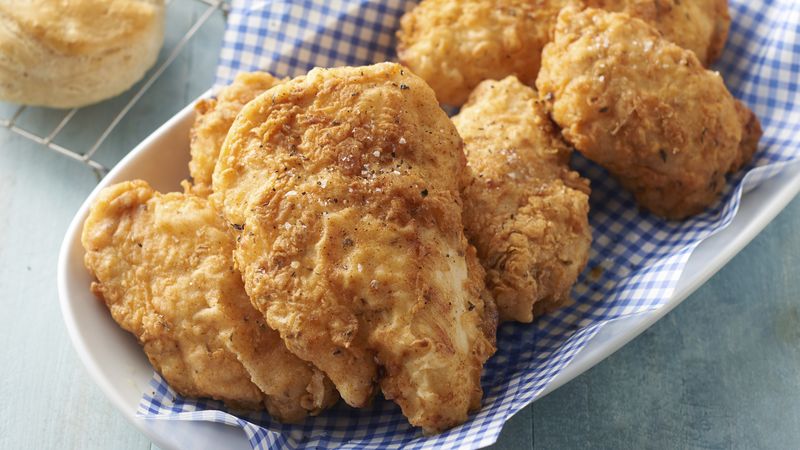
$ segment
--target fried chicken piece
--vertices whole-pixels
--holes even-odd
[[[348,404],[358,407],[367,405],[378,382],[385,396],[399,404],[410,423],[432,434],[466,421],[468,411],[479,408],[481,396],[480,377],[484,361],[493,353],[496,312],[490,299],[482,297],[484,272],[463,233],[459,187],[465,161],[458,132],[436,102],[432,89],[398,64],[385,63],[372,66],[319,69],[273,88],[244,107],[230,130],[214,173],[213,188],[227,219],[239,229],[235,258],[253,302],[294,353],[326,372]]]
[[[234,119],[244,105],[268,89],[285,80],[280,80],[265,72],[239,73],[233,83],[221,89],[216,98],[202,99],[195,105],[195,118],[190,133],[191,138],[190,145],[191,160],[189,164],[190,174],[193,180],[192,193],[196,195],[207,196],[211,193],[211,182],[214,169],[220,149]]]
[[[633,17],[639,18],[652,25],[668,40],[686,49],[694,51],[699,60],[706,66],[717,60],[721,54],[728,35],[731,20],[727,0],[583,0],[583,5],[615,12],[623,12]]]
[[[276,332],[268,328],[247,297],[240,275],[233,267],[232,255],[234,244],[223,220],[204,198],[179,193],[159,194],[142,180],[117,184],[102,191],[85,222],[82,241],[86,249],[85,264],[97,279],[92,285],[93,292],[105,301],[115,321],[137,337],[154,367],[176,391],[185,396],[216,398],[235,408],[260,409],[265,406],[272,415],[283,421],[296,422],[331,405],[337,397],[333,386],[322,373],[289,352]]]
[[[561,139],[536,92],[512,76],[500,81],[485,81],[479,85],[453,121],[464,142],[469,170],[469,183],[463,191],[465,234],[477,249],[479,258],[486,271],[486,283],[496,301],[500,319],[531,322],[535,316],[569,302],[572,287],[586,264],[591,243],[591,232],[588,221],[588,205],[589,183],[569,168],[570,149]]]
[[[552,38],[553,29],[559,11],[568,4],[585,5],[626,12],[655,26],[670,40],[695,52],[704,64],[709,64],[718,58],[726,40],[730,21],[727,0],[587,0],[581,1],[559,0],[424,0],[403,16],[398,34],[397,52],[400,61],[425,80],[435,91],[440,102],[456,106],[461,105],[479,82],[488,79],[499,79],[515,74],[524,84],[533,85],[539,70],[542,49]]]
[[[399,60],[427,82],[433,88],[440,102],[456,106],[461,105],[480,82],[487,79],[500,79],[513,74],[524,83],[532,85],[538,73],[542,48],[551,38],[553,24],[559,11],[570,0],[424,0],[403,16],[398,34],[397,52]]]
[[[725,185],[726,174],[737,170],[751,159],[761,133],[757,118],[743,105],[738,103],[727,90],[720,75],[704,69],[694,53],[667,41],[652,27],[625,14],[589,9],[582,12],[566,7],[559,16],[554,42],[544,48],[542,69],[536,83],[541,95],[552,103],[552,118],[562,127],[562,134],[575,148],[610,171],[625,187],[633,192],[640,205],[658,215],[672,219],[681,219],[700,212],[716,201]]]

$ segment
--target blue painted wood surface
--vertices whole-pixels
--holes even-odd
[[[616,354],[567,385],[519,413],[507,425],[495,449],[628,448],[800,448],[800,269],[800,201],[795,200],[768,228],[725,268],[669,315]],[[69,342],[58,310],[55,277],[57,252],[67,224],[97,180],[89,168],[0,129],[0,306],[0,359],[3,363],[0,395],[0,448],[148,449],[154,446],[117,412],[88,377]],[[100,162],[115,163],[141,139],[210,86],[224,22],[218,15],[206,25],[98,152]],[[125,101],[117,99],[86,109],[63,135],[63,144],[85,149]],[[189,1],[174,0],[167,40],[178,40],[203,8]],[[32,127],[51,123],[56,114],[45,111],[30,111],[22,119]]]

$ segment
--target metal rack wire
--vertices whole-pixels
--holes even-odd
[[[108,168],[93,159],[97,151],[127,114],[145,94],[179,55],[186,45],[202,26],[215,14],[227,15],[230,5],[226,0],[178,0],[176,1],[194,2],[204,4],[208,6],[197,18],[184,35],[171,47],[162,50],[168,52],[166,58],[146,75],[144,82],[122,108],[118,112],[90,146],[83,151],[79,151],[60,145],[54,141],[78,112],[79,108],[68,110],[54,128],[47,134],[33,132],[18,125],[18,120],[28,106],[19,106],[8,119],[0,119],[0,126],[39,144],[45,148],[81,162],[94,170],[99,179],[107,173]],[[173,0],[166,0],[166,6],[169,7]]]

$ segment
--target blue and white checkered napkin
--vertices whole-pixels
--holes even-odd
[[[666,222],[638,210],[631,196],[622,190],[602,169],[577,155],[573,166],[592,181],[591,214],[594,240],[589,265],[575,289],[576,304],[539,319],[532,325],[504,324],[498,332],[498,353],[487,363],[483,380],[485,395],[482,409],[463,425],[437,436],[423,437],[418,429],[411,428],[394,403],[378,399],[370,410],[354,410],[342,404],[302,425],[286,426],[271,420],[266,414],[234,417],[217,402],[181,399],[156,375],[140,404],[139,413],[146,417],[185,420],[209,420],[243,427],[254,448],[383,448],[387,446],[419,448],[459,447],[478,448],[495,442],[506,420],[534,400],[607,321],[660,307],[670,298],[690,254],[701,241],[728,225],[738,210],[740,196],[800,157],[800,2],[793,0],[731,0],[732,27],[726,50],[718,66],[733,94],[749,105],[761,119],[765,133],[750,171],[731,179],[724,199],[704,213],[684,222]],[[266,70],[281,76],[302,74],[314,66],[362,65],[393,59],[394,35],[401,15],[413,3],[407,0],[276,0],[256,1],[234,0],[218,69],[218,85],[228,84],[239,71]]]

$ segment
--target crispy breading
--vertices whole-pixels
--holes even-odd
[[[400,61],[429,83],[442,103],[458,106],[466,100],[470,92],[483,80],[515,75],[525,84],[533,85],[539,70],[542,48],[550,41],[557,16],[561,8],[569,4],[593,6],[618,11],[624,11],[657,27],[666,38],[696,52],[702,62],[707,65],[717,59],[726,40],[730,21],[727,0],[583,0],[424,0],[403,16],[398,34],[397,52]]]
[[[575,148],[610,171],[626,188],[632,191],[641,206],[659,215],[672,219],[681,219],[700,212],[716,201],[725,185],[725,176],[747,162],[755,150],[761,132],[756,117],[730,95],[718,73],[705,70],[694,53],[667,41],[650,25],[624,14],[589,8],[583,12],[566,7],[559,16],[554,41],[544,48],[541,71],[536,83],[541,95],[552,103],[552,118],[562,127],[562,134]]]
[[[426,83],[397,64],[385,63],[372,66],[319,69],[275,87],[248,104],[237,117],[224,144],[212,182],[225,216],[239,231],[235,257],[252,300],[291,351],[323,370],[331,378],[345,401],[356,408],[367,405],[378,382],[385,396],[399,404],[410,423],[434,433],[466,421],[469,410],[479,409],[482,393],[479,381],[484,361],[493,353],[496,316],[490,300],[483,300],[483,272],[463,233],[459,184],[465,164],[460,138]]]
[[[465,102],[469,94],[481,81],[488,79],[501,79],[508,75],[516,75],[523,83],[533,84],[539,69],[541,50],[550,39],[552,27],[558,12],[569,0],[424,0],[403,16],[398,34],[397,52],[399,60],[427,82],[433,88],[440,102],[457,106]]]
[[[180,395],[220,399],[235,408],[260,409],[265,406],[272,415],[283,421],[298,421],[331,405],[338,398],[332,385],[323,374],[289,352],[276,332],[268,328],[247,297],[239,272],[234,269],[232,255],[234,244],[224,221],[204,198],[179,193],[159,194],[141,180],[114,185],[101,192],[84,225],[82,241],[86,249],[85,264],[98,280],[92,284],[92,290],[105,301],[114,319],[125,329],[137,337],[154,367]]]
[[[707,66],[717,60],[721,54],[728,34],[731,20],[727,0],[582,0],[585,6],[603,9],[614,12],[622,12],[645,21],[660,31],[664,38],[686,49],[692,50],[703,64]]]
[[[512,76],[499,81],[487,80],[478,86],[453,121],[464,142],[468,165],[468,183],[463,192],[465,233],[477,249],[479,258],[487,273],[486,282],[495,299],[501,320],[531,322],[536,314],[568,303],[573,285],[586,264],[591,243],[591,232],[588,220],[590,183],[568,167],[571,149],[564,143],[535,91]]]
[[[191,189],[193,194],[207,196],[211,193],[211,179],[220,149],[231,125],[236,116],[244,105],[263,92],[282,81],[265,72],[238,73],[233,83],[221,89],[215,98],[201,99],[195,106],[195,118],[190,133],[190,146],[191,160],[188,165],[193,184]]]

